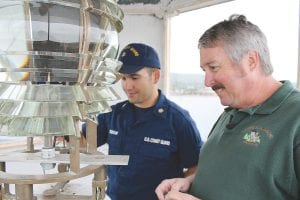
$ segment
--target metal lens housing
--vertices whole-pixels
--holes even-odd
[[[114,1],[110,0],[0,0],[0,7],[0,131],[0,135],[21,136],[72,135],[76,134],[76,128],[78,120],[84,120],[90,115],[110,111],[110,107],[107,101],[115,100],[119,98],[110,85],[116,82],[120,79],[119,69],[122,64],[116,60],[119,45],[118,34],[122,29],[123,12]]]

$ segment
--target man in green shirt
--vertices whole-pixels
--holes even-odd
[[[227,20],[220,22],[209,29],[201,36],[199,43],[201,67],[205,73],[205,85],[212,88],[220,98],[221,104],[227,107],[216,122],[205,144],[202,148],[199,157],[198,169],[195,174],[185,178],[166,179],[155,189],[159,200],[246,200],[300,200],[300,92],[294,88],[289,81],[277,81],[272,76],[273,68],[270,61],[269,51],[265,36],[259,28],[250,22],[242,15],[233,15]]]

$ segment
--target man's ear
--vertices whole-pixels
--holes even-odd
[[[248,61],[247,59],[249,68],[250,72],[251,71],[255,70],[258,66],[260,62],[260,57],[257,51],[249,51],[248,54]]]
[[[160,70],[158,69],[154,69],[153,73],[154,79],[154,83],[158,83],[158,82],[160,78]]]

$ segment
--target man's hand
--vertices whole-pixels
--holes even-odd
[[[175,190],[171,190],[164,196],[164,200],[202,200],[200,199],[195,197],[189,194],[180,192]]]
[[[159,200],[165,200],[165,198],[169,193],[170,191],[175,192],[187,192],[191,184],[191,180],[187,178],[175,178],[171,179],[167,179],[161,182],[156,189],[155,192],[156,193]],[[171,200],[171,196],[170,199]],[[174,198],[173,196],[172,198]]]

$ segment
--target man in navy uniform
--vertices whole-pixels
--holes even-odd
[[[97,140],[98,147],[108,142],[110,155],[129,155],[129,162],[127,166],[108,166],[108,181],[107,194],[113,200],[156,200],[155,189],[158,184],[163,180],[167,178],[178,177],[183,177],[194,172],[197,166],[198,156],[202,143],[199,132],[195,123],[187,111],[166,98],[166,97],[157,87],[160,77],[160,63],[158,55],[152,47],[141,43],[133,43],[128,45],[121,51],[119,59],[123,64],[119,71],[123,76],[121,81],[122,87],[128,98],[129,99],[112,106],[112,112],[101,114],[98,115]],[[86,126],[83,124],[83,133],[85,133]]]

